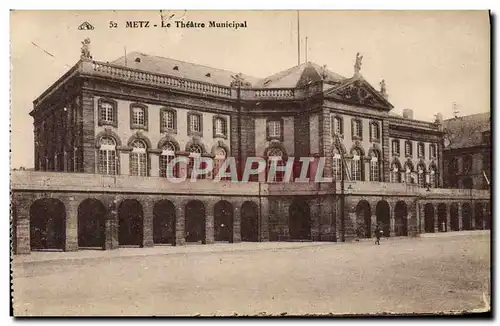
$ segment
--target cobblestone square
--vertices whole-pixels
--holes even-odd
[[[34,252],[28,256],[15,256],[13,261],[14,309],[15,316],[38,315],[227,315],[285,314],[292,315],[316,314],[419,313],[469,311],[486,308],[490,297],[490,232],[471,232],[416,238],[383,238],[380,247],[368,241],[339,244],[324,242],[213,244],[209,246],[191,245],[181,247],[159,246],[152,248],[123,248],[114,251]]]

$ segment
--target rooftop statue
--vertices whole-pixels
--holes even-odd
[[[358,76],[361,69],[363,56],[358,52],[356,55],[356,59],[354,67],[355,76]]]
[[[91,44],[90,38],[86,37],[82,42],[81,53],[81,59],[84,60],[91,60],[92,58],[90,51],[90,42]]]

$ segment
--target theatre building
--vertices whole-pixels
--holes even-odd
[[[371,237],[375,224],[380,224],[386,236],[414,236],[426,232],[444,232],[490,228],[490,193],[486,190],[447,189],[443,187],[443,122],[440,114],[434,123],[414,120],[411,110],[404,110],[403,116],[393,115],[384,81],[375,88],[361,75],[361,57],[356,57],[352,76],[344,77],[312,62],[307,62],[263,79],[191,63],[134,52],[109,63],[94,61],[85,45],[81,58],[73,67],[36,99],[32,113],[34,131],[34,171],[13,171],[11,176],[12,194],[12,232],[14,253],[23,253],[46,249],[73,251],[82,248],[114,249],[123,246],[149,247],[158,244],[171,244],[255,241],[348,241],[358,237]],[[247,183],[211,180],[227,157],[235,157],[241,178],[243,162],[249,157],[260,157],[266,160],[268,169],[272,161],[281,166],[294,157],[293,179],[300,174],[300,157],[313,157],[307,173],[312,178],[321,169],[320,158],[325,158],[322,175],[333,182],[283,182],[284,174],[279,172],[270,180],[261,180],[256,176]],[[166,174],[191,177],[196,157],[211,157],[214,161],[213,171],[194,182],[171,183]],[[177,156],[186,156],[186,163],[177,165],[170,172],[168,163]]]

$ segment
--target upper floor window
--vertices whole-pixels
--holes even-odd
[[[139,104],[131,104],[130,107],[130,125],[131,129],[147,129],[147,121],[148,123],[147,114],[147,108],[145,105]]]
[[[413,151],[412,142],[410,141],[406,141],[405,144],[405,156],[410,157],[414,156],[413,155]]]
[[[130,160],[129,158],[130,166],[130,175],[139,176],[147,176],[148,169],[147,146],[144,141],[140,140],[135,140],[132,144],[132,151],[130,154]]]
[[[195,164],[199,164],[203,163],[198,161],[197,158],[201,157],[201,156],[203,152],[202,147],[196,144],[191,144],[188,149],[189,155],[189,161],[187,171],[187,177],[191,179]],[[199,174],[195,177],[198,179],[202,179],[206,177],[206,175],[204,174]],[[199,168],[204,168],[200,166]]]
[[[376,141],[380,139],[380,130],[379,123],[377,122],[372,122],[370,125],[370,141]]]
[[[399,139],[394,139],[396,140],[392,140],[392,155],[395,156],[399,156],[400,154],[400,143]]]
[[[173,166],[172,164],[168,164],[175,158],[175,149],[176,149],[174,144],[168,141],[163,147],[159,157],[160,173],[160,177],[178,177],[178,165]]]
[[[332,130],[334,135],[343,135],[343,121],[341,117],[337,116],[333,116],[332,119]]]
[[[377,152],[373,152],[372,157],[370,163],[370,180],[373,181],[380,181],[380,163],[378,158],[378,154]]]
[[[219,171],[221,168],[226,158],[227,154],[225,149],[221,147],[217,147],[219,148],[216,148],[214,153],[213,168],[213,174],[214,178],[219,172],[221,173],[226,172],[228,171]],[[230,177],[222,177],[221,180],[229,180],[232,178]]]
[[[361,140],[362,138],[363,133],[362,128],[362,121],[359,119],[353,119],[352,122],[352,138]]]
[[[332,167],[333,173],[335,180],[341,180],[342,176],[342,167],[341,156],[338,150],[335,149],[333,155]]]
[[[214,133],[214,137],[227,137],[227,123],[225,118],[221,117],[214,117],[214,127],[213,125]]]
[[[425,176],[426,174],[425,165],[421,164],[420,163],[417,167],[417,172],[418,184],[422,187],[426,186],[425,185]]]
[[[396,183],[401,183],[401,173],[399,164],[395,163],[392,163],[391,168],[391,182]]]
[[[463,168],[463,174],[470,174],[472,171],[473,159],[471,155],[467,155],[462,158]]]
[[[418,157],[421,158],[425,158],[425,148],[423,143],[418,143]]]
[[[160,111],[160,131],[161,133],[168,132],[176,132],[177,127],[176,118],[176,111],[171,109],[163,108]]]
[[[200,114],[192,113],[188,113],[188,133],[189,135],[195,133],[202,133],[202,117]]]
[[[362,170],[361,157],[361,153],[359,149],[355,149],[352,151],[353,159],[352,157],[351,168],[352,180],[355,181],[362,181]]]
[[[110,137],[102,137],[100,141],[99,154],[99,170],[101,174],[113,175],[117,174],[117,161],[116,148],[116,144],[115,140]]]
[[[431,160],[432,158],[436,158],[437,156],[436,145],[434,144],[430,144],[429,147],[430,156]]]
[[[269,120],[267,123],[267,127],[268,139],[281,139],[282,137],[282,121],[280,120]]]
[[[104,99],[99,99],[98,104],[98,118],[99,116],[98,123],[100,125],[111,125],[117,127],[117,105],[116,101]]]
[[[437,180],[436,175],[436,170],[435,166],[430,166],[429,169],[429,187],[435,188],[437,186],[436,181]]]
[[[278,148],[270,148],[267,154],[268,162],[267,175],[266,179],[270,178],[269,177],[269,170],[274,163],[276,167],[281,167],[285,165],[284,158],[283,159],[284,154],[282,150]],[[275,171],[275,174],[271,176],[270,182],[282,182],[284,178],[284,171]]]

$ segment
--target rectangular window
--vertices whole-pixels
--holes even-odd
[[[341,172],[341,159],[339,154],[335,154],[337,155],[334,155],[332,163],[333,177],[334,175],[335,180],[341,180],[342,177]]]
[[[429,148],[430,150],[430,157],[432,158],[436,158],[437,154],[436,156],[436,147],[433,143],[432,146],[431,144]]]
[[[176,111],[171,109],[164,108],[160,108],[160,132],[163,133],[168,132],[172,132],[176,133],[177,124],[176,121]]]
[[[189,117],[189,128],[190,132],[196,132],[200,133],[201,131],[201,116],[197,114],[190,114]]]
[[[103,150],[99,150],[99,154],[100,170],[101,174],[112,175],[116,175],[116,151],[114,150],[109,150],[105,149]]]
[[[424,144],[419,144],[418,147],[418,157],[421,158],[425,158],[425,149]]]
[[[398,140],[393,140],[392,143],[392,154],[396,156],[399,156],[400,154],[400,141]]]
[[[342,119],[339,117],[332,117],[332,131],[334,135],[341,135],[343,134],[342,127]]]
[[[379,179],[380,173],[380,169],[378,160],[372,160],[370,163],[370,177],[371,181],[376,181],[376,182],[380,181]]]
[[[357,119],[355,120],[353,120],[352,127],[352,134],[353,138],[363,139],[362,138],[362,121]]]
[[[214,137],[217,136],[221,136],[225,137],[227,134],[227,130],[226,121],[225,119],[220,117],[216,117],[214,120],[214,127],[213,125],[214,131]]]
[[[101,111],[100,109],[101,115],[101,121],[109,123],[113,123],[114,121],[114,106],[110,103],[106,102],[102,102],[101,105]]]
[[[133,110],[133,124],[142,126],[145,124],[145,120],[144,109],[138,107],[134,107]]]
[[[407,156],[411,156],[409,157],[413,156],[412,151],[412,143],[410,141],[406,141],[405,146],[405,155]]]
[[[371,140],[378,140],[379,138],[379,127],[378,123],[375,122],[371,124]]]
[[[272,121],[268,121],[268,137],[271,138],[281,138],[281,121],[274,120]]]
[[[352,175],[352,180],[355,181],[361,181],[361,162],[360,158],[355,156],[352,161],[352,167],[351,171]]]

